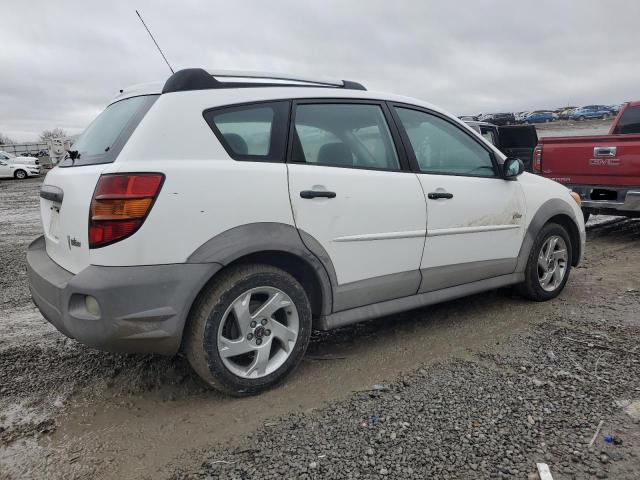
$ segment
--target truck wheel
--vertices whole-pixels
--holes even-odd
[[[252,264],[233,267],[224,272],[201,293],[193,306],[185,336],[185,347],[186,355],[192,367],[207,384],[230,395],[243,396],[259,393],[275,385],[291,372],[301,360],[309,343],[312,321],[309,300],[304,290],[297,280],[283,270],[268,265]]]
[[[570,239],[565,229],[560,225],[553,223],[549,223],[542,228],[535,240],[529,256],[525,270],[525,281],[518,286],[519,293],[529,299],[536,301],[545,301],[555,298],[563,289],[570,275],[572,253]]]
[[[581,116],[579,117],[578,118],[579,121],[584,121],[585,119],[585,117],[583,116]]]
[[[27,173],[23,170],[19,169],[14,172],[14,177],[17,179],[22,180],[26,178],[27,177]]]

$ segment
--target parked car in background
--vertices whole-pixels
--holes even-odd
[[[486,114],[481,117],[480,121],[491,123],[498,126],[515,124],[515,117],[513,113],[493,113],[491,114]]]
[[[545,137],[540,139],[534,153],[533,168],[536,173],[564,184],[581,196],[585,221],[590,214],[601,214],[640,217],[640,102],[630,102],[622,108],[613,122],[608,135],[565,137]]]
[[[556,116],[553,112],[547,111],[535,111],[526,116],[526,123],[532,124],[535,123],[547,123],[556,120]]]
[[[327,330],[512,284],[525,297],[539,302],[553,299],[563,290],[572,268],[581,262],[586,235],[578,199],[565,186],[523,171],[522,161],[507,157],[455,117],[427,103],[401,96],[367,91],[357,82],[234,72],[231,76],[195,68],[177,71],[163,83],[155,82],[122,91],[74,144],[75,154],[49,172],[39,193],[43,234],[28,247],[27,268],[32,298],[45,317],[63,333],[91,346],[116,351],[174,354],[182,350],[195,371],[211,386],[234,395],[256,394],[283,380],[304,357],[312,328]]]
[[[588,119],[605,119],[610,117],[614,115],[613,111],[609,107],[602,105],[590,105],[582,107],[576,109],[570,114],[569,119],[576,120],[580,121]]]
[[[466,123],[484,138],[495,146],[504,154],[508,157],[513,157],[518,158],[523,161],[525,167],[525,171],[532,172],[532,165],[533,151],[538,143],[538,139],[535,126],[529,125],[497,126],[486,122],[466,121]]]
[[[514,114],[515,122],[517,124],[521,124],[526,123],[526,118],[529,114],[531,112],[527,111],[524,111]]]
[[[563,110],[558,113],[559,119],[564,120],[568,120],[573,112],[578,107],[572,107],[570,106],[563,109]]]
[[[39,159],[35,157],[29,156],[16,156],[4,151],[0,151],[0,160],[5,161],[9,163],[19,163],[23,165],[39,165]]]
[[[613,114],[617,114],[620,110],[625,104],[621,104],[619,105],[609,105],[607,106]]]
[[[37,176],[40,174],[40,167],[36,165],[19,163],[19,161],[9,161],[5,159],[0,159],[0,178],[13,178],[21,180],[28,177]]]

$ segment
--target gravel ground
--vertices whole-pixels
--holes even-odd
[[[380,319],[328,333],[315,333],[303,364],[282,386],[256,398],[231,399],[203,387],[182,358],[111,354],[93,350],[65,337],[48,324],[30,302],[23,255],[28,244],[41,232],[37,194],[41,180],[0,181],[0,479],[45,478],[350,478],[527,478],[540,460],[548,463],[555,478],[638,478],[640,427],[631,414],[640,396],[638,331],[640,324],[639,220],[593,217],[589,224],[587,255],[558,300],[538,304],[525,301],[502,290]],[[601,419],[605,422],[592,448],[587,447]],[[604,435],[616,435],[622,445],[604,444]]]
[[[489,351],[415,370],[387,385],[373,386],[371,391],[356,393],[348,399],[318,410],[270,420],[242,444],[210,451],[201,465],[191,471],[178,469],[173,479],[216,478],[240,479],[247,478],[417,478],[537,478],[536,462],[546,462],[550,467],[555,479],[614,478],[636,478],[640,467],[640,416],[634,419],[620,408],[630,400],[640,398],[640,351],[637,347],[640,328],[612,318],[608,307],[600,303],[588,315],[563,315],[537,326],[530,334],[513,339],[505,350],[498,353]],[[622,315],[631,320],[640,300],[636,292],[629,292],[629,302]],[[593,446],[588,446],[601,419],[605,422]],[[622,445],[605,444],[603,435],[613,435]]]

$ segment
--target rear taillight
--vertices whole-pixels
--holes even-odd
[[[542,173],[542,162],[543,146],[539,144],[535,148],[533,153],[532,168],[533,172],[536,173]]]
[[[164,175],[156,173],[138,173],[134,174],[108,174],[100,177],[91,203],[89,225],[89,248],[101,247],[121,240],[133,234],[142,224],[150,211],[164,180]]]

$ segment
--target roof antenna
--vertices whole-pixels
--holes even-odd
[[[154,43],[162,56],[167,65],[172,73],[173,74],[175,73],[161,49],[154,37],[145,23],[138,10],[135,10],[143,25],[149,34]]]

